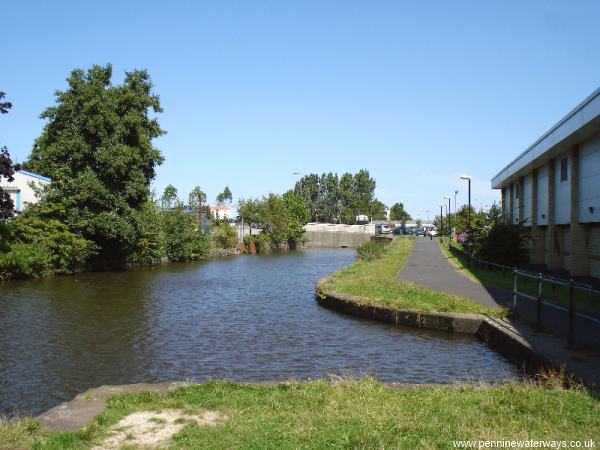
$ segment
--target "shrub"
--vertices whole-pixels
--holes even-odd
[[[210,243],[207,236],[199,232],[195,216],[187,212],[182,207],[163,211],[163,228],[165,235],[165,253],[170,261],[185,261],[205,259],[210,255]]]
[[[510,266],[521,266],[529,262],[529,257],[523,226],[519,224],[514,224],[508,223],[503,220],[498,220],[486,225],[478,227],[473,230],[473,237],[470,243],[476,256],[484,260],[492,261],[499,264]]]
[[[16,243],[11,246],[10,251],[0,254],[0,272],[3,278],[8,278],[12,277],[21,278],[46,276],[51,273],[53,268],[53,263],[51,253],[43,244],[37,242],[28,244],[20,243]]]
[[[35,252],[47,254],[50,261],[50,272],[65,274],[75,273],[84,270],[92,256],[96,254],[96,247],[94,243],[69,230],[68,225],[50,216],[51,211],[46,208],[33,207],[26,210],[23,214],[11,221],[10,226],[14,241],[11,247],[11,251],[15,251],[15,258],[20,258]],[[32,276],[39,276],[43,273],[31,266],[33,270]],[[45,268],[42,272],[46,272]]]
[[[381,258],[386,251],[386,247],[383,243],[379,242],[370,241],[363,244],[357,248],[357,256],[359,260],[370,261]]]
[[[256,248],[257,253],[267,253],[271,252],[272,248],[271,240],[267,234],[263,233],[251,235],[246,235],[244,238],[244,242],[246,245],[246,251],[249,252],[250,243],[254,243]]]
[[[223,249],[231,249],[237,247],[238,243],[238,237],[235,228],[230,225],[225,221],[219,221],[211,226],[211,236],[214,243],[216,247]]]
[[[138,228],[138,235],[134,249],[128,260],[130,264],[143,266],[148,265],[154,265],[160,263],[161,257],[165,255],[166,239],[162,221],[161,212],[155,201],[148,201],[142,206],[141,210],[136,212],[135,222]]]

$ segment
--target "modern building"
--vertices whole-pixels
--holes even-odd
[[[49,178],[30,172],[23,170],[15,171],[14,177],[14,181],[10,182],[6,179],[0,176],[0,187],[4,190],[8,192],[13,202],[16,211],[22,211],[27,204],[33,204],[37,203],[37,199],[35,189],[43,186],[52,182]]]
[[[545,265],[550,270],[566,270],[572,276],[600,278],[600,87],[497,174],[492,180],[492,188],[502,189],[502,206],[505,216],[515,223],[522,222],[528,230],[530,237],[532,262]]]
[[[233,218],[233,213],[231,208],[230,207],[222,206],[209,206],[208,208],[210,213],[213,218],[218,219],[227,219],[229,220]]]

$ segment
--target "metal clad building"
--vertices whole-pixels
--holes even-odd
[[[502,190],[502,205],[504,214],[514,223],[523,222],[529,230],[531,238],[531,255],[533,263],[544,264],[550,269],[565,269],[573,276],[588,276],[600,278],[600,89],[598,89],[496,175],[491,182],[493,188]]]
[[[12,200],[16,211],[22,211],[27,204],[33,204],[37,203],[36,193],[33,187],[40,187],[51,182],[49,178],[30,172],[23,170],[19,170],[14,173],[14,181],[10,182],[6,179],[0,176],[0,187],[1,187],[8,192]]]

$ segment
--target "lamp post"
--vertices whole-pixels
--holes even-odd
[[[461,175],[460,178],[464,180],[468,180],[468,232],[469,240],[471,240],[471,185],[471,176],[467,175]],[[470,269],[471,261],[471,247],[469,244],[469,253],[468,266]]]
[[[451,197],[449,196],[443,196],[445,197],[443,198],[448,200],[448,203],[447,222],[449,229],[449,234],[451,238],[452,236],[452,230],[450,212],[451,214]]]
[[[442,234],[443,228],[443,204],[439,204],[440,208],[440,235]]]

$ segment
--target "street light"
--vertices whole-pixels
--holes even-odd
[[[456,190],[454,191],[455,199],[455,208],[454,212],[456,215],[457,209],[457,202],[456,197],[459,192],[460,191]]]
[[[451,197],[449,196],[443,196],[445,197],[443,198],[448,200],[448,204],[447,221],[449,229],[449,234],[451,238],[452,236],[451,217],[450,218],[451,208]]]
[[[469,243],[471,240],[471,186],[471,176],[467,175],[461,175],[460,178],[464,180],[468,180],[468,229]],[[468,266],[470,269],[471,259],[471,249],[469,244],[469,251]]]
[[[443,204],[439,204],[440,208],[440,235],[442,235],[443,227]]]

